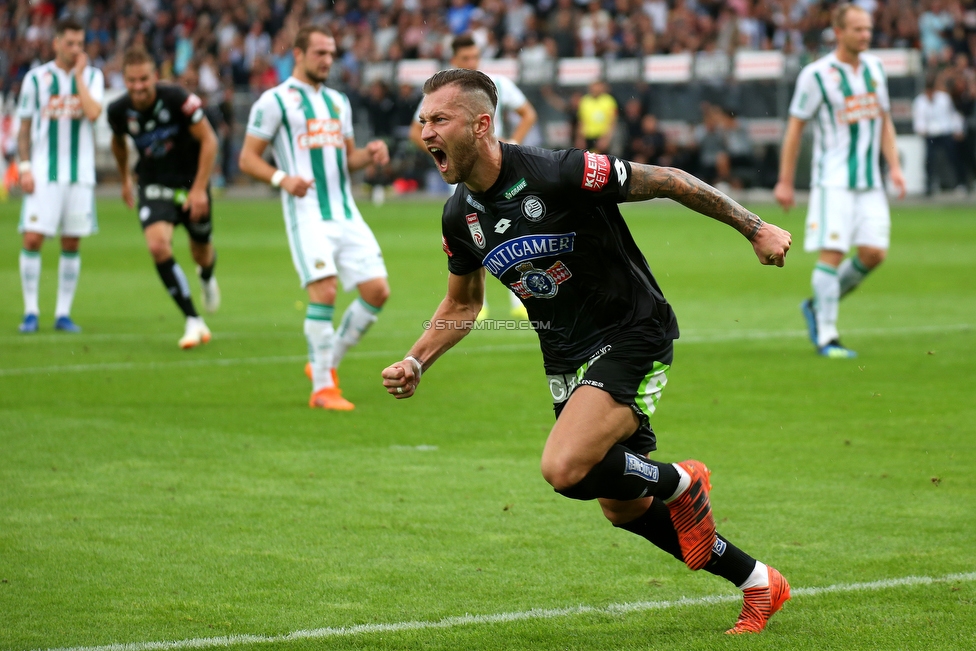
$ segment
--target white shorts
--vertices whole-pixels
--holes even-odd
[[[866,246],[888,250],[890,237],[890,217],[888,201],[883,189],[864,190],[830,187],[816,187],[811,189],[805,233],[804,251],[832,250],[846,252],[853,246]]]
[[[286,199],[284,210],[285,224],[294,264],[303,287],[317,280],[338,275],[344,289],[350,291],[363,282],[377,278],[388,277],[380,248],[368,225],[360,218],[323,220],[319,211],[305,211],[301,202],[290,196]]]
[[[51,238],[59,234],[70,237],[84,237],[97,232],[97,218],[94,201],[94,187],[86,185],[52,183],[38,179],[33,193],[24,196],[18,230],[22,233],[27,232],[40,233]]]

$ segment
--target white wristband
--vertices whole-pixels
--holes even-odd
[[[31,172],[32,168],[30,160],[25,160],[19,162],[17,166],[19,172],[22,174],[29,172]]]
[[[423,370],[423,364],[419,360],[412,356],[408,356],[404,358],[404,361],[410,361],[414,369],[415,374],[418,380],[421,378]]]
[[[274,188],[279,188],[282,182],[287,175],[284,171],[280,170],[275,171],[270,180],[270,185]]]

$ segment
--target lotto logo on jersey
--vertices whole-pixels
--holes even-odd
[[[307,120],[307,133],[298,136],[298,146],[303,149],[319,149],[326,147],[343,148],[344,144],[341,132],[341,124],[339,120],[330,118]]]
[[[584,173],[581,187],[585,190],[596,192],[601,191],[608,181],[610,169],[610,162],[606,155],[584,152]]]
[[[845,106],[843,110],[839,112],[838,119],[839,122],[849,124],[857,122],[861,120],[872,120],[881,117],[881,110],[875,93],[866,93],[868,94],[856,95],[845,98]]]
[[[44,108],[42,112],[42,117],[56,120],[62,118],[79,119],[83,117],[83,113],[80,100],[78,96],[74,95],[60,96],[62,95],[55,95],[50,98],[48,103]]]

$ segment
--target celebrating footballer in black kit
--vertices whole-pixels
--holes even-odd
[[[697,459],[668,464],[647,458],[657,445],[649,422],[666,383],[678,330],[676,318],[618,210],[617,203],[666,197],[733,227],[749,239],[761,264],[783,266],[791,241],[789,233],[761,219],[710,186],[679,170],[636,164],[607,155],[574,150],[556,152],[499,143],[492,133],[497,94],[491,80],[481,72],[457,69],[439,72],[425,82],[421,118],[423,140],[445,182],[461,184],[446,205],[442,217],[443,247],[448,257],[448,290],[425,332],[403,360],[385,368],[382,374],[388,392],[398,398],[410,398],[435,360],[468,333],[482,304],[486,270],[520,296],[537,331],[557,418],[543,451],[540,470],[558,493],[577,500],[597,500],[611,524],[642,537],[695,570],[701,569],[726,579],[744,591],[741,615],[728,633],[760,632],[791,595],[786,579],[775,569],[757,561],[717,532],[709,500],[710,470]]]
[[[172,255],[172,236],[175,225],[183,225],[188,232],[192,257],[197,264],[205,308],[211,313],[219,307],[220,295],[214,272],[216,254],[211,241],[212,229],[209,177],[217,152],[217,139],[205,115],[200,98],[178,86],[157,83],[154,60],[143,49],[129,49],[123,58],[123,74],[128,93],[109,106],[107,117],[113,133],[112,147],[122,179],[122,197],[131,209],[134,203],[125,137],[132,137],[138,156],[135,172],[138,178],[138,214],[147,244],[163,284],[185,316],[185,332],[178,345],[185,350],[210,341],[211,333],[195,309],[186,276]]]

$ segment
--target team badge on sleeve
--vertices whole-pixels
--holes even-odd
[[[442,248],[444,252],[449,256],[447,257],[453,257],[453,254],[449,246],[445,236],[442,235]]]
[[[471,233],[472,238],[474,242],[479,249],[485,249],[487,242],[476,213],[470,213],[465,216],[466,222]]]
[[[584,152],[584,171],[581,188],[588,191],[597,192],[601,191],[607,183],[611,166],[608,157],[602,154],[594,154],[590,152]]]

